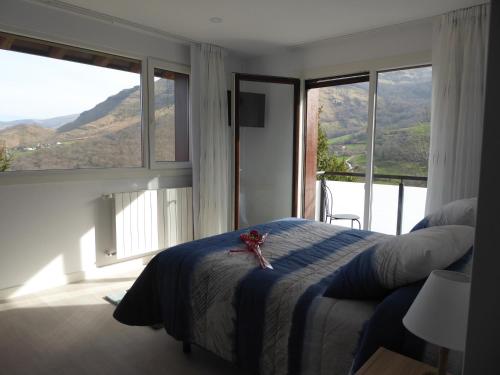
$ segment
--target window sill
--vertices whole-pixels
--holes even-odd
[[[183,165],[173,165],[177,163],[170,165],[164,165],[160,168],[150,169],[142,167],[134,168],[118,168],[96,169],[64,170],[23,171],[0,172],[0,186],[9,185],[46,183],[103,180],[134,178],[149,178],[175,176],[191,176],[192,173],[190,163],[183,163]]]
[[[151,170],[157,171],[166,170],[187,169],[191,169],[192,165],[191,161],[154,161],[151,165]]]

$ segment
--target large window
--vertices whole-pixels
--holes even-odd
[[[317,125],[317,171],[322,173],[319,178],[325,178],[330,191],[336,198],[329,203],[328,210],[335,212],[346,212],[357,215],[363,220],[365,195],[364,190],[365,180],[368,119],[369,81],[369,73],[361,73],[355,75],[317,80],[308,82],[308,103],[315,100],[318,106]],[[342,225],[350,225],[350,221],[335,223]],[[346,172],[354,175],[344,176]]]
[[[164,72],[154,81],[153,100],[148,100],[148,90],[142,89],[146,82],[141,82],[141,72],[148,71],[139,60],[95,52],[7,34],[0,34],[0,91],[0,170],[12,171],[57,170],[146,167],[157,161],[188,161],[188,75],[172,71]],[[153,119],[145,123],[147,108],[155,105]],[[144,137],[146,125],[152,137]],[[150,156],[155,149],[154,158]]]
[[[408,232],[424,214],[429,146],[432,80],[432,69],[429,65],[391,70],[381,70],[336,77],[316,79],[305,81],[308,92],[308,135],[317,139],[316,161],[317,171],[326,172],[321,175],[332,195],[331,200],[318,201],[316,213],[330,210],[333,214],[342,213],[359,215],[366,229],[392,234]],[[350,226],[351,221],[336,221],[335,224]],[[315,174],[305,171],[309,179],[315,178]],[[306,169],[313,164],[306,161]]]

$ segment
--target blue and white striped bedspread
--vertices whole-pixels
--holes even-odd
[[[261,249],[275,270],[260,269],[254,255],[246,253],[229,254],[227,250],[244,247],[238,236],[249,229],[232,232],[180,245],[160,253],[152,260],[116,309],[115,317],[124,324],[143,325],[163,323],[168,333],[177,339],[197,344],[230,361],[237,362],[254,373],[267,374],[347,373],[361,325],[371,316],[375,303],[355,301],[340,301],[322,296],[334,272],[360,252],[365,250],[386,235],[365,231],[353,230],[300,219],[285,219],[249,228],[270,233]]]

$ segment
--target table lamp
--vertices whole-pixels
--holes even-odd
[[[466,274],[450,271],[436,270],[431,273],[403,319],[404,326],[411,332],[424,340],[440,347],[439,356],[438,375],[446,375],[449,349],[460,351],[464,351],[465,346],[470,286],[470,279]]]

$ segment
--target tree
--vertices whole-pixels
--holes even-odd
[[[7,149],[4,145],[0,144],[0,172],[3,172],[9,169],[12,160],[12,156],[7,153]]]
[[[317,155],[317,171],[330,171],[331,167],[331,156],[329,150],[328,139],[325,131],[319,122],[318,125],[318,132]]]
[[[318,121],[318,132],[317,155],[317,170],[327,172],[349,172],[349,166],[344,157],[341,158],[336,156],[332,153],[330,153],[328,139],[327,135],[325,131]],[[340,181],[353,181],[352,177],[346,177],[336,176],[330,179]],[[322,110],[320,106],[319,113],[320,114]],[[321,176],[317,177],[321,179]]]

